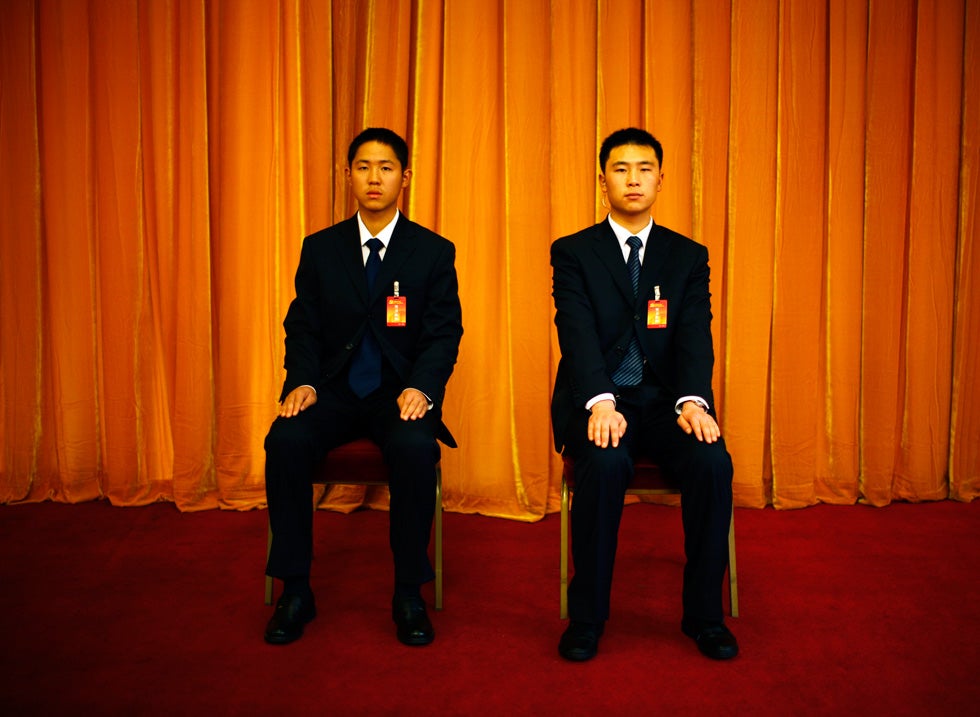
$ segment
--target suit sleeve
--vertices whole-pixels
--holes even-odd
[[[697,250],[686,284],[680,310],[676,316],[676,324],[672,349],[675,368],[677,397],[688,395],[697,395],[706,399],[713,408],[714,403],[711,386],[713,366],[713,346],[711,332],[712,317],[710,305],[708,254],[705,247],[698,245]]]
[[[285,331],[285,357],[284,364],[287,374],[280,398],[280,402],[295,388],[302,385],[312,385],[316,389],[320,378],[320,367],[322,332],[320,305],[320,283],[313,256],[311,236],[304,240],[299,264],[295,278],[296,295],[290,305],[283,323]]]
[[[553,270],[553,295],[556,312],[555,319],[563,366],[572,390],[572,399],[575,405],[582,408],[590,398],[603,393],[616,393],[616,388],[607,369],[607,365],[596,324],[598,314],[587,289],[585,271],[580,257],[572,248],[567,240],[557,240],[552,244],[551,259]]]
[[[447,384],[457,359],[460,341],[463,333],[457,276],[454,264],[455,248],[451,242],[442,241],[440,250],[434,260],[426,292],[426,301],[422,318],[422,329],[415,348],[415,358],[405,382],[405,386],[415,388],[425,393],[437,406],[442,404]]]

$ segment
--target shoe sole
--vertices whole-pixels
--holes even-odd
[[[283,645],[290,644],[300,639],[303,634],[305,626],[311,622],[316,616],[315,610],[309,617],[300,623],[297,634],[291,637],[270,635],[269,633],[264,633],[264,639],[267,644],[276,645]]]
[[[417,647],[425,646],[431,644],[434,640],[434,631],[431,635],[421,638],[405,638],[401,635],[397,635],[399,641],[403,644],[408,646]]]

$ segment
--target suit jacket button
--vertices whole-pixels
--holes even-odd
[[[638,321],[642,318],[638,315],[634,315],[633,319],[634,321]]]
[[[347,343],[344,348],[347,350],[352,350],[353,348],[353,344],[351,343]]]

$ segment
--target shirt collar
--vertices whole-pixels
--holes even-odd
[[[616,222],[610,214],[608,217],[608,221],[620,244],[624,251],[628,251],[626,247],[627,239],[632,236],[637,236],[641,241],[644,249],[653,225],[652,217],[646,226],[641,230],[634,234]]]
[[[362,248],[370,238],[378,238],[383,244],[386,249],[388,246],[396,224],[400,216],[400,212],[396,209],[395,215],[389,223],[380,231],[376,235],[372,235],[366,227],[363,222],[359,212],[356,214],[359,231],[360,243]]]

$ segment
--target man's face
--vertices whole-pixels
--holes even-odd
[[[612,149],[602,173],[599,176],[601,190],[606,197],[613,217],[648,215],[662,186],[663,177],[654,147],[633,145],[622,145]]]
[[[392,148],[377,141],[369,141],[359,147],[352,162],[346,171],[347,178],[359,207],[359,211],[381,215],[393,213],[402,188],[407,187],[412,171],[403,169]]]

